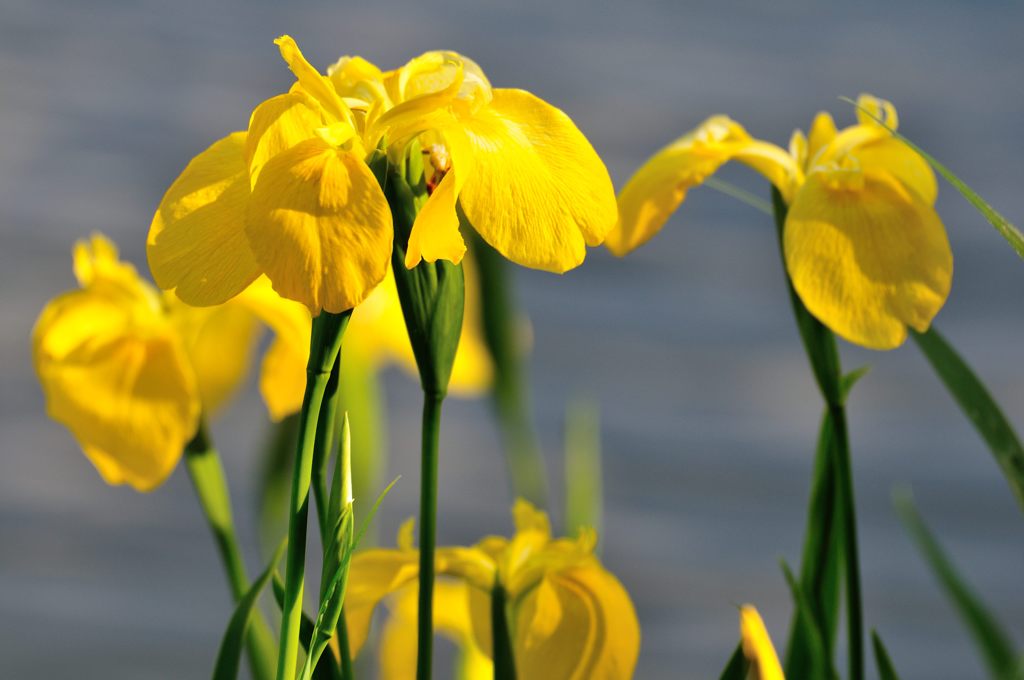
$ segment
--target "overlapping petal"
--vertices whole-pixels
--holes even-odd
[[[326,125],[322,112],[313,99],[303,91],[294,91],[265,100],[252,113],[245,141],[245,156],[249,173],[250,185],[254,187],[260,171],[269,159],[305,140],[314,137],[317,129]]]
[[[373,175],[361,158],[316,138],[304,141],[270,159],[261,171],[248,206],[246,233],[257,261],[280,295],[304,303],[315,316],[322,310],[337,313],[353,308],[366,297],[385,275],[392,247],[391,214],[386,200]]]
[[[147,242],[147,256],[154,280],[162,289],[173,289],[179,298],[191,305],[206,306],[223,303],[245,289],[261,273],[244,232],[246,205],[249,198],[249,183],[244,150],[246,135],[241,131],[219,140],[192,160],[167,191],[154,215]]]
[[[606,169],[589,142],[563,112],[531,94],[520,90],[494,89],[492,101],[463,122],[474,161],[473,170],[465,179],[458,198],[466,217],[484,239],[509,259],[525,266],[561,273],[583,262],[586,247],[600,244],[615,222],[616,211],[613,188]]]
[[[785,262],[795,288],[808,309],[831,329],[852,342],[874,349],[889,349],[901,345],[906,336],[906,326],[925,331],[949,294],[952,275],[952,256],[943,225],[933,209],[889,174],[864,173],[860,189],[845,182],[835,184],[836,173],[812,172],[790,207],[784,231]]]

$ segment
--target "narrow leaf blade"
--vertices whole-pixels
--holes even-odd
[[[1024,509],[1024,448],[1010,424],[986,388],[957,353],[933,327],[924,333],[912,332],[912,336],[923,353],[964,413],[985,441],[1003,472],[1021,508]]]
[[[880,680],[899,680],[897,673],[885,647],[876,631],[872,631],[871,635],[874,652]]]
[[[730,658],[720,677],[720,680],[746,680],[749,672],[749,663],[743,654],[742,645],[739,643]]]

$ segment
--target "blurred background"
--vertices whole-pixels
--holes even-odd
[[[1024,219],[1024,90],[1022,86],[1024,5],[1014,2],[867,2],[827,10],[817,3],[520,2],[513,8],[471,1],[394,4],[242,3],[3,0],[0,15],[0,410],[0,677],[207,678],[231,607],[215,551],[182,468],[152,495],[104,485],[62,426],[47,420],[30,361],[29,330],[46,300],[74,285],[69,252],[74,239],[102,230],[145,273],[144,245],[149,221],[162,193],[191,157],[228,131],[244,128],[252,107],[293,82],[271,40],[290,32],[314,64],[324,67],[343,54],[359,54],[388,69],[427,49],[453,49],[475,58],[495,85],[526,88],[567,111],[605,159],[619,188],[648,155],[715,112],[728,113],[759,137],[783,144],[820,109],[832,110],[841,126],[855,117],[838,96],[870,92],[896,102],[903,132],[942,159],[1017,225]],[[637,678],[716,678],[737,640],[737,604],[757,603],[779,645],[785,641],[791,604],[778,559],[798,564],[820,404],[791,317],[771,221],[744,205],[706,188],[696,190],[658,238],[624,261],[594,249],[585,266],[563,277],[518,270],[519,299],[534,324],[534,350],[530,363],[536,420],[556,491],[560,490],[565,403],[583,394],[601,405],[605,479],[604,560],[632,593],[644,633]],[[980,677],[983,669],[966,633],[899,524],[889,499],[895,485],[910,484],[926,517],[967,577],[1018,639],[1024,642],[1024,520],[990,455],[912,344],[884,355],[842,346],[845,366],[872,365],[849,403],[867,624],[880,630],[903,677]],[[1024,429],[1023,263],[959,195],[943,184],[938,202],[957,260],[952,294],[936,324],[973,365],[1016,425]],[[450,400],[442,433],[440,543],[470,543],[486,533],[509,533],[511,500],[488,402]],[[254,485],[265,414],[252,384],[212,428],[225,460],[252,571],[258,562]],[[379,517],[385,542],[417,506],[419,394],[416,382],[393,368],[384,380],[390,413],[388,477],[403,475]],[[766,183],[741,167],[720,176],[766,196]]]

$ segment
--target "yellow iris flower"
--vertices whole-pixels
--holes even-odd
[[[510,539],[491,535],[472,547],[439,548],[436,553],[437,572],[441,577],[435,587],[435,618],[440,632],[456,641],[463,648],[462,679],[473,680],[491,678],[491,592],[496,582],[506,591],[509,608],[510,634],[518,677],[557,680],[603,678],[610,680],[631,678],[639,651],[640,631],[633,604],[620,582],[601,566],[593,551],[597,537],[593,531],[583,531],[578,539],[552,539],[547,515],[520,499],[512,510],[517,533]],[[398,549],[373,549],[358,553],[351,563],[345,607],[350,644],[354,655],[364,645],[375,607],[391,593],[399,593],[382,639],[381,656],[386,678],[406,678],[415,675],[415,601],[409,601],[418,580],[418,552],[412,545],[413,526],[410,520],[400,532]]]
[[[276,337],[264,361],[261,389],[269,407],[282,386],[273,368],[273,355],[298,353],[303,331],[303,314],[309,324],[306,309],[275,294],[266,279],[258,279],[229,304],[206,309],[190,308],[169,295],[163,295],[139,277],[132,265],[119,261],[116,245],[98,234],[75,245],[73,267],[81,288],[64,293],[45,305],[32,334],[34,364],[46,398],[48,415],[68,427],[102,477],[110,484],[128,484],[143,492],[159,486],[173,470],[187,442],[194,436],[202,413],[211,413],[221,406],[242,381],[257,343],[260,320],[275,330]]]
[[[745,605],[740,610],[740,628],[743,653],[751,666],[750,673],[751,680],[785,680],[782,668],[766,628],[758,612],[753,606]]]
[[[871,117],[858,110],[858,123],[838,131],[829,113],[818,113],[807,135],[795,131],[788,150],[753,138],[739,124],[724,116],[715,116],[659,152],[635,173],[619,195],[619,222],[605,243],[614,254],[624,255],[653,237],[683,200],[688,190],[701,183],[727,161],[735,159],[763,174],[781,193],[788,206],[783,239],[785,262],[793,285],[806,307],[828,327],[849,341],[874,349],[891,349],[904,343],[908,326],[923,333],[948,297],[952,278],[952,256],[945,230],[934,208],[937,191],[936,177],[927,163]],[[888,102],[862,94],[858,103],[895,129],[899,121],[894,107]]]
[[[586,245],[599,245],[615,222],[614,192],[607,171],[588,141],[564,113],[523,90],[493,89],[475,62],[452,52],[429,52],[388,73],[358,57],[344,57],[323,76],[306,61],[292,37],[284,36],[275,41],[297,81],[289,92],[266,100],[253,111],[247,131],[226,136],[193,159],[165,195],[154,217],[148,240],[148,257],[155,281],[193,306],[220,304],[238,294],[263,272],[282,296],[304,303],[313,314],[353,309],[385,277],[392,247],[393,230],[388,203],[365,161],[380,147],[399,163],[415,140],[430,153],[432,192],[412,228],[406,265],[443,258],[459,263],[465,250],[455,205],[488,242],[507,257],[525,266],[563,272],[583,262]]]

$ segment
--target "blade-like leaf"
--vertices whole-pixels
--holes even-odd
[[[911,332],[912,336],[961,409],[985,441],[1003,472],[1020,506],[1024,510],[1024,448],[999,407],[981,382],[956,352],[933,327],[924,333]]]
[[[313,680],[342,680],[343,676],[338,659],[333,652],[327,655],[329,662],[325,664],[323,656],[313,672]],[[310,641],[313,633],[314,623],[304,611],[300,624],[300,643],[304,651],[308,654]],[[284,595],[284,584],[279,575],[276,571],[273,576],[272,588],[275,601],[279,610],[283,607]]]
[[[738,644],[734,652],[731,656],[725,668],[720,676],[720,680],[746,680],[749,672],[749,663],[744,656],[741,644]]]
[[[286,541],[282,541],[276,550],[268,566],[240,600],[230,620],[221,643],[213,675],[213,680],[236,680],[246,633],[261,592],[265,588],[284,552]]]
[[[806,660],[809,670],[808,674],[797,676],[789,674],[793,677],[834,678],[835,673],[831,666],[824,640],[825,632],[818,620],[818,615],[812,608],[803,590],[796,580],[787,564],[782,562],[781,567],[791,592],[798,615],[795,620],[795,627],[791,641],[792,648],[800,648],[802,657]]]
[[[900,680],[886,649],[876,631],[872,630],[871,635],[872,643],[876,660],[880,680]]]
[[[975,641],[993,678],[1001,680],[1016,680],[1018,671],[1018,661],[1011,640],[977,597],[968,587],[958,574],[950,561],[919,515],[913,503],[912,497],[908,491],[894,493],[893,502],[906,528],[917,544],[920,551],[950,598]]]
[[[841,96],[842,101],[849,103],[865,113],[888,130],[897,138],[922,157],[980,213],[981,213],[1014,249],[1020,257],[1024,259],[1024,235],[1011,223],[993,208],[979,195],[943,164],[898,132],[887,125],[870,111],[861,106],[851,99]]]

